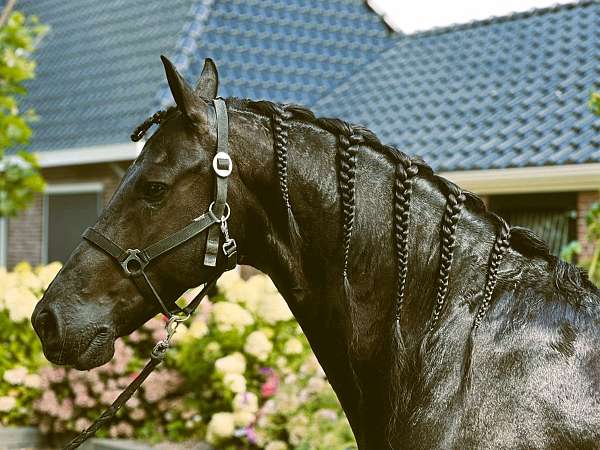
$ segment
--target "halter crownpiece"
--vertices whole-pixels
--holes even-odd
[[[228,117],[226,105],[222,98],[213,99],[213,115],[209,114],[209,120],[213,122],[217,132],[217,147],[212,166],[215,174],[215,196],[207,211],[180,230],[161,240],[142,249],[125,249],[92,227],[85,230],[82,237],[102,250],[118,262],[126,276],[130,278],[144,297],[158,303],[166,316],[170,318],[177,315],[185,317],[190,315],[202,298],[195,298],[187,307],[182,308],[172,302],[168,305],[160,296],[145,272],[146,267],[155,259],[188,241],[208,229],[208,233],[203,263],[207,267],[216,267],[221,234],[224,238],[221,248],[226,259],[224,264],[216,273],[214,281],[225,271],[233,269],[237,263],[237,244],[229,235],[227,221],[231,213],[227,200],[228,178],[232,172],[233,164],[228,152]]]

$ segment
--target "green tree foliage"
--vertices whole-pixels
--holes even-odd
[[[594,251],[589,267],[589,278],[600,286],[600,202],[595,202],[588,212],[586,219],[588,240],[594,243]]]
[[[594,92],[596,93],[592,93],[590,98],[589,105],[591,109],[595,114],[600,116],[600,92]]]
[[[48,28],[40,24],[35,16],[27,17],[19,11],[9,12],[5,10],[6,22],[0,25],[0,217],[12,216],[27,206],[36,194],[44,189],[44,182],[39,172],[39,166],[34,155],[22,149],[12,155],[5,152],[10,148],[24,148],[29,142],[31,131],[29,123],[36,118],[33,110],[22,111],[19,107],[19,103],[27,92],[23,83],[34,78],[36,65],[31,56],[37,44]],[[5,8],[10,8],[12,4],[8,2]]]

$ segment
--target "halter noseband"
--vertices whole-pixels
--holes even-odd
[[[169,318],[181,316],[186,319],[196,308],[208,290],[225,271],[235,268],[237,261],[237,248],[235,240],[229,237],[227,223],[230,213],[227,197],[228,178],[232,171],[232,161],[228,153],[228,116],[224,99],[218,98],[213,100],[214,113],[217,135],[217,151],[212,164],[216,179],[215,186],[215,198],[205,213],[196,218],[188,225],[165,238],[142,249],[124,249],[109,238],[92,227],[86,229],[82,237],[102,250],[118,262],[126,276],[132,280],[144,298],[158,302],[164,314]],[[206,230],[208,233],[203,264],[209,267],[217,267],[217,259],[221,234],[223,234],[224,241],[221,247],[226,259],[213,277],[207,281],[203,289],[184,309],[172,302],[168,306],[157,292],[145,272],[145,268],[155,259],[188,241]]]

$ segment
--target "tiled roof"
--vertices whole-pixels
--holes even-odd
[[[591,90],[600,90],[600,1],[584,1],[410,35],[405,37],[341,85],[314,108],[320,115],[337,117],[368,126],[386,143],[395,145],[407,153],[421,156],[437,170],[464,170],[600,162],[600,119],[589,111],[587,104]]]
[[[392,36],[383,21],[361,0],[160,0],[81,0],[66,2],[59,0],[21,0],[17,5],[19,9],[38,16],[42,22],[51,26],[51,31],[44,39],[36,56],[38,63],[38,77],[30,83],[26,105],[36,109],[41,121],[33,125],[34,133],[31,148],[36,151],[52,150],[127,142],[132,129],[168,97],[159,56],[162,52],[171,57],[191,81],[196,80],[205,57],[212,57],[219,67],[222,95],[269,99],[310,104],[337,85],[362,63],[366,62],[392,43]]]
[[[37,78],[28,84],[29,93],[24,106],[35,108],[40,120],[33,125],[34,134],[30,148],[37,151],[126,142],[134,126],[145,118],[164,76],[158,55],[173,48],[188,16],[192,0],[151,1],[145,0],[79,0],[75,1],[47,0],[23,0],[16,3],[19,10],[38,16],[41,22],[51,27],[49,34],[44,38],[37,53]]]
[[[189,80],[196,80],[202,69],[205,56],[209,56],[218,64],[221,95],[311,105],[343,81],[361,65],[371,60],[392,44],[390,31],[381,18],[370,9],[363,0],[230,0],[226,1],[200,0],[194,7],[193,18],[185,27],[182,39],[178,42],[175,62]],[[162,104],[172,101],[165,82],[159,99]]]

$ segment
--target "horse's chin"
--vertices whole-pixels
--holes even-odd
[[[88,370],[102,365],[111,360],[114,355],[114,335],[101,333],[93,338],[84,352],[77,356],[72,365],[78,370]]]

